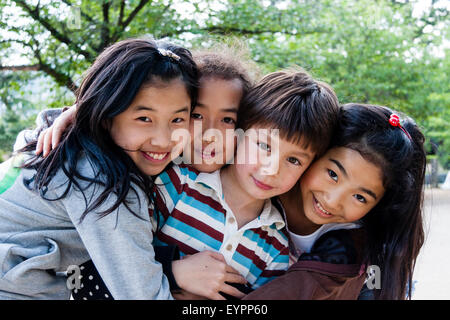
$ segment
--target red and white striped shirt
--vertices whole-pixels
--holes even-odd
[[[247,280],[253,288],[259,287],[275,277],[284,273],[289,264],[289,251],[284,219],[278,210],[273,206],[271,200],[267,199],[260,215],[239,229],[237,228],[236,215],[229,207],[224,199],[219,171],[211,173],[201,173],[186,165],[174,165],[161,174],[155,181],[164,199],[158,199],[158,206],[164,225],[156,234],[155,244],[177,244],[182,254],[192,254],[206,250],[216,251],[222,253],[227,263],[241,273]]]

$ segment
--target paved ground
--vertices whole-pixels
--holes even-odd
[[[440,299],[450,300],[450,190],[432,189],[427,189],[425,199],[425,243],[418,258],[414,275],[415,289],[411,298],[419,300]]]

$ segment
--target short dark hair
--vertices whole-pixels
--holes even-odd
[[[262,78],[249,92],[242,101],[238,113],[237,127],[244,131],[256,125],[269,126],[280,131],[280,137],[296,143],[302,142],[305,148],[310,147],[319,156],[326,151],[338,120],[339,106],[338,99],[333,89],[326,83],[313,79],[308,73],[301,69],[290,69],[271,73]]]
[[[216,44],[209,49],[202,49],[193,51],[193,56],[198,68],[199,78],[202,79],[238,80],[242,83],[243,96],[245,96],[254,84],[254,79],[260,74],[257,65],[249,58],[247,49],[242,46],[244,45],[238,42],[233,45],[228,45],[224,43]]]

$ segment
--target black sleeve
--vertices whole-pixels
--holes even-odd
[[[303,253],[298,260],[308,260],[319,261],[336,264],[352,264],[356,263],[357,255],[352,238],[348,230],[342,229],[328,232],[322,235],[314,244],[310,252],[311,253]]]
[[[166,276],[168,278],[169,284],[171,290],[178,290],[180,289],[176,281],[172,271],[172,261],[180,259],[180,255],[178,247],[175,245],[170,245],[166,246],[154,246],[155,254],[155,260],[161,263],[163,268],[163,272]]]
[[[364,284],[361,290],[357,299],[360,300],[375,300],[375,290],[373,289],[369,289],[366,284]]]

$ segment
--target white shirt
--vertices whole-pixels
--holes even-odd
[[[299,256],[302,253],[309,253],[316,240],[321,236],[326,233],[333,230],[344,229],[353,229],[361,227],[356,223],[329,223],[323,225],[313,233],[308,235],[299,235],[289,230],[288,225],[287,228],[288,232],[293,244],[294,244],[296,252]]]
[[[328,232],[333,230],[346,229],[353,229],[361,227],[359,223],[330,223],[322,225],[321,227],[314,232],[308,235],[299,235],[289,230],[289,226],[286,218],[286,214],[281,202],[279,199],[277,199],[279,204],[283,211],[282,212],[285,218],[286,222],[286,226],[288,233],[293,245],[295,246],[294,251],[291,247],[291,252],[295,251],[295,255],[298,257],[303,253],[309,253],[316,240],[320,238],[324,234]]]

